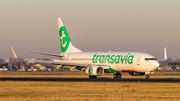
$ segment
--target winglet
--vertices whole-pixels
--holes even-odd
[[[158,60],[156,60],[160,63],[161,62],[165,62],[169,59],[168,58],[166,47],[164,47],[164,59]]]
[[[20,59],[16,54],[12,46],[11,47],[11,48],[15,58],[18,59]]]
[[[164,60],[167,60],[168,58],[166,47],[164,47]]]

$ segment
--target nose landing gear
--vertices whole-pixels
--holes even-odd
[[[117,72],[115,72],[113,76],[116,80],[117,79],[119,78],[120,80],[121,76],[121,73]]]
[[[149,79],[150,77],[150,75],[146,75],[146,79]]]

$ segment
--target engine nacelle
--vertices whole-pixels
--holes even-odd
[[[105,74],[104,73],[104,69],[101,67],[97,66],[94,66],[86,68],[85,72],[87,75],[98,76]]]
[[[140,76],[149,75],[153,73],[154,72],[147,71],[149,72],[130,72],[128,73],[132,76]]]

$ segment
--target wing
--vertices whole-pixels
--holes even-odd
[[[77,66],[86,67],[90,65],[91,64],[82,64],[70,62],[64,61],[57,61],[59,62],[54,61],[50,61],[38,60],[26,59],[22,59],[20,60],[27,61],[33,61],[39,63],[46,63],[54,65],[58,65],[69,66]]]
[[[83,68],[88,68],[86,67],[97,65],[95,66],[100,66],[105,69],[109,69],[112,67],[108,65],[93,64],[89,64],[77,63],[75,63],[67,61],[60,60],[56,61],[50,61],[40,60],[26,59],[19,58],[16,54],[12,46],[11,47],[11,48],[15,58],[20,60],[27,61],[33,61],[39,63],[46,63],[54,65],[70,66],[77,66]],[[38,54],[50,55],[49,54],[52,56],[57,56],[61,57],[61,55],[52,55],[49,53],[39,53],[38,51]]]
[[[62,57],[64,56],[60,54],[55,54],[42,52],[29,51],[27,52],[33,53],[45,55],[51,56]]]

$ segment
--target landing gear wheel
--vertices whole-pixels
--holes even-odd
[[[115,72],[117,73],[114,73],[113,77],[116,79],[120,78],[119,79],[121,78],[121,74],[119,72]]]
[[[112,76],[116,79],[119,77],[117,76],[119,75],[115,74]]]
[[[98,77],[96,76],[89,76],[90,79],[94,79]]]
[[[121,79],[121,74],[120,75],[119,73],[118,78]]]
[[[149,79],[150,77],[150,75],[146,75],[146,79]]]

